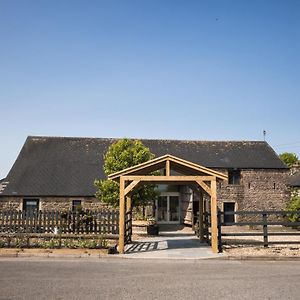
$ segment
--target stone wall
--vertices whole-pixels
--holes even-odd
[[[231,202],[236,202],[236,210],[283,210],[290,198],[290,191],[288,185],[288,170],[263,170],[249,169],[247,170],[241,170],[241,176],[240,185],[231,185],[223,183],[219,183],[217,194],[220,208],[222,208],[222,202],[233,201]]]
[[[24,198],[28,199],[32,198],[33,199],[40,199],[39,208],[41,210],[51,210],[55,211],[56,210],[61,211],[72,210],[72,200],[81,200],[81,204],[83,209],[95,210],[100,209],[108,205],[103,204],[97,199],[93,197],[0,197],[0,210],[8,210],[12,209],[21,210],[23,209],[23,200]]]
[[[288,170],[266,170],[249,169],[241,171],[240,185],[235,185],[219,182],[217,186],[217,198],[218,208],[223,212],[223,202],[235,202],[235,210],[255,211],[258,210],[283,210],[286,206],[290,198],[290,190],[288,186]],[[197,193],[193,193],[193,197],[190,197],[191,190],[186,187],[181,187],[181,221],[186,224],[191,224],[191,219],[193,207],[193,201],[198,201],[199,197]],[[204,199],[207,203],[207,210],[210,210],[209,205],[210,197],[204,192]],[[248,218],[237,217],[236,220],[239,220],[252,219]],[[217,170],[222,172],[226,172],[226,170]]]
[[[236,210],[246,211],[267,210],[284,210],[290,198],[290,190],[288,184],[288,170],[266,170],[248,169],[246,170],[241,170],[241,174],[240,185],[231,185],[223,183],[219,183],[217,192],[218,202],[218,206],[220,210],[223,210],[223,202],[234,202]],[[247,217],[237,217],[236,220],[254,219],[249,216]]]

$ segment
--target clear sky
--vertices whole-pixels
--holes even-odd
[[[34,1],[0,0],[0,178],[6,176],[28,135],[153,138],[209,140],[263,140],[263,130],[267,130],[267,140],[277,152],[290,151],[300,155],[300,0],[245,1],[183,0],[92,1],[38,0]]]

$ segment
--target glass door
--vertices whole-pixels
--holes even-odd
[[[177,224],[180,222],[180,218],[179,211],[180,213],[179,206],[179,195],[167,195],[163,195],[163,192],[162,194],[158,199],[156,203],[156,219],[158,223],[172,223]]]
[[[157,211],[157,221],[163,223],[168,221],[168,197],[166,196],[160,196],[157,201],[156,209]]]
[[[179,222],[179,196],[169,196],[169,221],[172,222]]]

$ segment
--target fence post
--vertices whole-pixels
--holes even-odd
[[[219,252],[222,252],[222,238],[221,225],[222,227],[221,218],[221,211],[219,210],[218,209],[217,220],[218,226],[217,224],[218,230],[218,248]]]
[[[263,241],[264,239],[263,243],[265,248],[269,247],[268,246],[268,231],[267,224],[268,226],[267,221],[267,213],[262,213],[263,223]]]

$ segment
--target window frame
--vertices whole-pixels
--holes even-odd
[[[241,185],[241,170],[239,169],[229,169],[228,172],[228,184],[231,185]]]
[[[82,206],[82,200],[78,199],[74,199],[73,201],[72,199],[72,212],[76,212],[77,210],[75,209],[79,206],[83,207]],[[78,204],[76,204],[76,205],[73,203],[78,202],[80,203]]]
[[[23,198],[22,209],[22,211],[28,212],[33,211],[39,211],[40,209],[40,199],[38,198]],[[36,203],[36,208],[32,209],[28,209],[28,204],[26,203],[30,201],[35,201]]]

